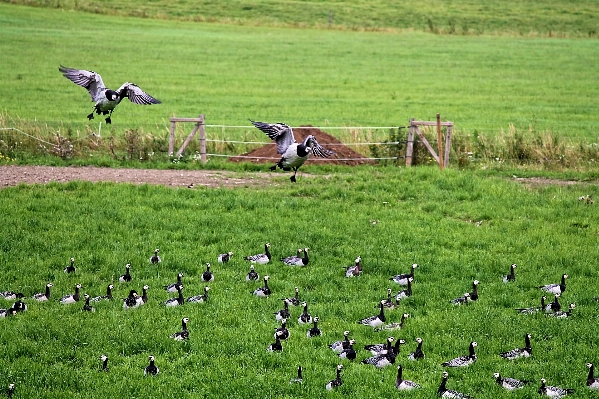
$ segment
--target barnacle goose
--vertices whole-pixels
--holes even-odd
[[[275,339],[277,336],[278,335],[280,340],[285,340],[289,338],[290,334],[289,330],[287,328],[287,319],[283,319],[282,321],[281,319],[281,326],[275,329],[275,334],[274,332]]]
[[[252,264],[250,267],[250,270],[246,276],[246,281],[257,281],[259,278],[259,274],[254,270],[254,266]]]
[[[5,318],[8,316],[13,316],[17,314],[18,313],[14,310],[10,309],[0,309],[0,318]]]
[[[448,377],[448,373],[444,371],[442,375],[442,381],[437,391],[437,395],[443,398],[447,398],[464,399],[470,398],[470,396],[466,394],[453,390],[446,388],[446,385]]]
[[[203,294],[190,297],[187,300],[187,302],[196,303],[200,303],[209,301],[208,300],[208,292],[210,289],[209,285],[204,287],[204,292]]]
[[[540,289],[549,293],[558,294],[562,294],[566,289],[566,280],[569,276],[567,274],[563,274],[561,279],[561,283],[559,284],[549,284],[537,287],[540,288]]]
[[[298,323],[301,324],[308,324],[312,322],[312,317],[308,312],[308,305],[306,302],[302,302],[303,310],[303,311],[298,319]]]
[[[299,300],[299,288],[297,287],[295,287],[295,297],[283,298],[283,300],[286,300],[289,304],[293,306],[297,306],[300,305],[301,302]]]
[[[177,341],[181,341],[185,340],[189,338],[189,332],[187,328],[187,323],[189,322],[189,318],[185,317],[183,317],[181,322],[182,326],[182,331],[177,332],[170,335],[169,337]]]
[[[172,293],[177,292],[177,287],[183,287],[182,281],[182,277],[185,275],[182,273],[178,273],[177,276],[177,282],[169,284],[165,286],[164,285],[165,290]]]
[[[260,297],[268,297],[271,293],[271,291],[268,285],[269,276],[267,275],[263,277],[264,282],[264,286],[254,290],[253,294]]]
[[[412,361],[416,360],[420,360],[425,358],[425,355],[422,350],[422,346],[423,342],[422,338],[418,337],[415,341],[417,342],[417,346],[414,352],[413,352],[408,356],[408,360],[412,360]]]
[[[358,324],[361,324],[370,326],[374,328],[379,327],[385,323],[386,319],[384,312],[384,301],[381,301],[379,307],[380,305],[380,311],[378,315],[376,315],[366,318],[362,319],[358,321]]]
[[[352,361],[356,359],[357,354],[353,346],[355,344],[355,340],[352,339],[348,341],[348,346],[342,350],[339,354],[339,358],[345,358]]]
[[[355,264],[352,266],[346,268],[346,277],[352,277],[361,275],[362,269],[361,261],[361,257],[359,255],[355,260]]]
[[[558,299],[560,296],[560,294],[555,294],[555,296],[554,300],[545,307],[545,312],[556,312],[561,310],[561,304],[560,304]]]
[[[249,260],[253,263],[263,264],[267,264],[270,260],[271,258],[271,254],[269,250],[270,246],[270,243],[266,243],[265,246],[265,252],[260,254],[253,255],[244,257],[245,260]]]
[[[348,338],[350,331],[344,331],[344,339],[342,340],[336,341],[329,345],[329,348],[336,352],[341,352],[349,347],[349,342],[350,340]]]
[[[300,383],[300,385],[303,381],[302,371],[302,367],[300,366],[298,366],[297,373],[297,377],[290,380],[290,384],[296,383]]]
[[[121,283],[130,282],[132,279],[132,277],[130,273],[130,269],[131,265],[129,263],[125,265],[126,269],[126,273],[120,276],[119,280]]]
[[[75,292],[74,294],[70,294],[63,297],[58,301],[63,304],[70,304],[78,302],[80,298],[80,294],[79,291],[82,286],[80,285],[82,284],[77,284],[75,287]]]
[[[156,264],[161,262],[161,258],[158,254],[160,251],[161,250],[157,248],[156,250],[155,248],[154,254],[155,255],[151,256],[150,261],[151,264]]]
[[[402,377],[402,366],[398,364],[398,370],[395,385],[398,390],[411,390],[413,389],[420,388],[420,385],[412,381],[408,380],[404,380]]]
[[[474,348],[477,346],[477,342],[472,341],[469,346],[469,354],[452,359],[446,362],[442,363],[442,366],[453,367],[462,367],[467,366],[475,362],[477,358]]]
[[[168,307],[172,307],[179,306],[184,304],[184,298],[182,292],[182,287],[177,287],[178,297],[170,298],[163,303]]]
[[[15,384],[11,383],[8,388],[7,394],[7,398],[10,399],[12,398],[15,388]]]
[[[294,256],[285,258],[281,258],[284,264],[288,265],[289,266],[307,266],[309,262],[309,259],[308,254],[309,248],[305,248],[302,250],[298,250],[298,253],[303,250],[304,255],[303,257],[299,256]]]
[[[390,323],[374,329],[376,330],[374,331],[379,331],[388,330],[386,331],[392,330],[401,329],[404,327],[405,321],[409,316],[409,314],[405,313],[404,313],[401,318],[399,323]]]
[[[414,278],[410,277],[407,280],[407,288],[398,292],[395,297],[396,301],[400,301],[402,299],[410,297],[412,294],[412,288],[411,284]]]
[[[502,377],[497,371],[493,375],[497,384],[508,390],[513,390],[522,388],[530,382],[525,380],[520,380],[508,377]]]
[[[290,178],[290,182],[296,182],[296,176],[297,170],[301,167],[311,154],[321,157],[327,158],[335,154],[334,152],[326,149],[319,144],[313,135],[307,135],[301,143],[296,142],[291,127],[283,123],[277,123],[273,124],[253,121],[251,119],[252,124],[266,134],[271,140],[275,140],[277,147],[277,153],[282,154],[282,158],[269,170],[274,171],[278,167],[286,171],[293,169],[294,173]]]
[[[150,95],[133,83],[127,82],[121,85],[116,91],[106,88],[100,75],[94,71],[88,70],[80,70],[66,67],[61,65],[58,70],[68,79],[74,83],[88,90],[93,102],[95,102],[93,110],[87,117],[90,120],[94,118],[94,112],[99,115],[109,115],[105,120],[107,124],[111,124],[111,117],[112,113],[116,107],[124,98],[128,98],[131,102],[139,105],[160,104],[161,102]]]
[[[599,378],[594,377],[594,365],[591,363],[587,363],[586,365],[589,369],[589,373],[586,382],[587,387],[590,389],[595,390],[599,390]]]
[[[147,292],[149,288],[149,286],[148,285],[144,285],[143,288],[142,295],[136,298],[137,304],[139,306],[143,305],[148,302],[148,299]]]
[[[471,301],[476,301],[478,298],[478,294],[477,287],[479,283],[479,281],[478,280],[474,280],[472,286],[472,292],[468,294]]]
[[[72,256],[70,259],[70,265],[66,267],[63,271],[68,274],[73,273],[75,273],[76,269],[74,266],[75,259]]]
[[[455,299],[451,300],[451,303],[455,305],[457,305],[468,304],[470,293],[466,293],[461,297],[459,297]]]
[[[278,351],[282,351],[283,349],[280,339],[281,339],[282,332],[276,332],[275,335],[275,342],[269,345],[267,349],[267,351],[272,352]]]
[[[574,389],[567,389],[559,387],[546,385],[546,379],[542,377],[541,381],[541,385],[538,390],[539,395],[544,395],[553,398],[561,398],[569,394],[574,393]]]
[[[134,290],[130,290],[128,297],[124,299],[123,304],[123,309],[128,309],[137,307],[140,305],[137,301],[139,297],[137,292]]]
[[[529,357],[532,355],[532,351],[530,337],[531,339],[531,334],[525,334],[525,348],[516,348],[504,353],[500,353],[501,357],[509,360],[513,360],[522,357]]]
[[[3,291],[5,292],[0,292],[0,298],[2,298],[8,300],[13,300],[17,299],[24,298],[24,294],[20,293],[17,293],[13,291]]]
[[[383,368],[390,365],[394,364],[396,359],[396,354],[392,349],[390,352],[383,354],[376,355],[365,359],[360,362],[363,364],[367,364],[372,365],[378,368]]]
[[[518,266],[516,264],[512,264],[510,268],[510,273],[507,275],[503,276],[503,277],[502,281],[505,283],[516,280],[515,272],[515,268]]]
[[[323,335],[322,334],[321,330],[317,326],[319,319],[318,317],[314,317],[313,320],[313,327],[308,330],[306,336],[309,338],[319,336]]]
[[[52,283],[47,283],[49,284],[46,284],[45,292],[41,293],[37,293],[32,296],[32,298],[40,302],[47,301],[50,299],[50,294],[51,296],[50,290],[53,285]]]
[[[233,252],[229,252],[227,253],[219,254],[218,258],[217,258],[219,263],[228,263],[233,254]]]
[[[408,279],[410,278],[414,279],[414,272],[416,267],[417,269],[418,265],[417,264],[413,264],[411,268],[411,269],[410,273],[406,273],[393,276],[388,280],[391,280],[400,285],[408,285]]]
[[[545,309],[547,307],[546,306],[545,302],[547,298],[543,295],[541,298],[541,306],[539,307],[520,308],[516,308],[517,311],[522,314],[533,314]]]
[[[154,356],[149,356],[149,365],[145,367],[144,372],[144,376],[149,374],[150,375],[154,376],[158,374],[159,373],[159,369],[155,364],[155,360]]]
[[[341,371],[343,367],[340,363],[337,367],[337,372],[336,377],[335,379],[328,382],[325,387],[328,390],[332,390],[342,385],[343,383],[342,379],[341,378]]]
[[[373,356],[380,354],[384,354],[391,350],[392,350],[392,342],[394,341],[394,337],[388,337],[386,342],[385,343],[373,344],[369,344],[364,346],[364,349],[369,351],[371,352]]]
[[[287,265],[294,265],[294,263],[302,258],[302,254],[303,250],[302,248],[299,248],[296,255],[280,258],[281,261]]]
[[[290,317],[289,304],[287,300],[288,299],[282,299],[285,308],[280,310],[275,313],[276,320],[280,321],[284,319],[289,319]]]
[[[387,291],[387,298],[383,300],[384,302],[384,307],[389,310],[393,310],[395,308],[396,302],[398,305],[399,301],[396,300],[395,303],[392,299],[392,292],[390,288],[388,288]],[[379,306],[377,305],[376,305],[375,308]]]
[[[95,308],[90,305],[90,296],[87,294],[84,295],[85,300],[84,307],[83,305],[82,311],[93,312],[95,312]]]
[[[547,314],[547,316],[553,317],[556,318],[565,318],[569,317],[572,313],[573,309],[575,308],[575,304],[571,302],[567,311],[555,311],[557,312]]]
[[[107,355],[103,354],[100,357],[101,362],[102,360],[102,368],[98,371],[107,372],[108,370],[108,359]]]
[[[106,295],[99,296],[91,298],[91,301],[94,302],[98,302],[102,300],[112,300],[112,289],[115,287],[111,284],[110,284],[107,286]]]
[[[28,307],[25,303],[20,300],[17,300],[8,310],[8,314],[10,315],[14,315],[17,313],[27,311]]]
[[[201,278],[202,281],[205,282],[213,282],[214,280],[214,275],[210,270],[211,266],[210,263],[206,263],[206,271],[203,272]]]

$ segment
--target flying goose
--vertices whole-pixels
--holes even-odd
[[[398,390],[410,390],[418,388],[420,388],[420,385],[412,381],[408,380],[404,380],[402,377],[402,372],[403,370],[401,365],[398,365],[398,370],[395,385]]]
[[[40,302],[47,301],[49,300],[50,296],[50,288],[54,285],[51,283],[47,283],[49,284],[46,284],[45,292],[43,293],[37,293],[32,296],[32,298]]]
[[[164,285],[165,290],[172,293],[177,292],[177,287],[183,287],[182,281],[182,277],[185,275],[182,273],[178,273],[177,276],[177,282],[169,284],[165,286]]]
[[[503,377],[497,372],[493,374],[493,376],[497,384],[508,390],[513,390],[522,388],[530,382],[525,380],[520,380],[508,377]]]
[[[530,343],[531,334],[525,334],[525,348],[516,348],[509,351],[500,354],[501,357],[509,360],[513,360],[522,357],[530,357],[532,354],[531,341]]]
[[[442,381],[437,391],[437,395],[440,397],[445,398],[466,399],[471,397],[466,394],[453,390],[446,388],[446,384],[448,377],[448,373],[444,371],[442,375]]]
[[[150,375],[154,376],[158,374],[159,373],[159,369],[155,364],[155,360],[154,356],[149,356],[149,365],[145,367],[144,372],[144,376],[149,374]]]
[[[542,377],[541,381],[541,385],[538,390],[539,395],[544,395],[553,398],[561,398],[565,396],[574,392],[574,389],[566,389],[559,387],[546,385],[546,379]]]
[[[161,251],[158,249],[159,248],[155,249],[154,254],[155,255],[151,256],[150,261],[151,264],[156,264],[161,262],[161,257],[157,254]]]
[[[313,135],[307,135],[301,144],[296,142],[291,127],[283,123],[277,123],[273,124],[254,121],[250,120],[254,126],[266,134],[271,140],[275,140],[277,147],[277,153],[282,154],[282,158],[269,170],[274,171],[278,167],[286,171],[293,169],[294,173],[290,178],[290,182],[296,182],[296,176],[297,170],[301,167],[311,154],[321,157],[327,158],[335,154],[334,152],[326,149],[319,144]]]
[[[106,291],[106,295],[98,296],[91,298],[90,302],[91,301],[94,302],[98,302],[102,300],[112,300],[112,289],[115,287],[111,284],[110,283],[107,287]]]
[[[477,359],[474,348],[478,345],[474,341],[469,344],[469,354],[452,359],[446,362],[442,363],[442,366],[453,367],[462,367],[467,366],[475,362]]]
[[[271,258],[271,254],[269,250],[270,244],[271,243],[266,243],[265,246],[265,252],[261,254],[258,254],[244,257],[245,260],[249,260],[253,263],[263,264],[267,264],[270,260]]]
[[[265,275],[263,279],[264,281],[264,286],[256,289],[257,290],[254,290],[253,294],[260,297],[268,297],[271,293],[271,291],[268,285],[269,276]]]
[[[562,294],[566,289],[566,280],[569,276],[567,274],[563,274],[561,279],[561,283],[559,284],[549,284],[537,287],[540,288],[540,289],[549,293],[558,294]]]
[[[76,269],[74,266],[75,259],[72,256],[70,259],[70,265],[66,267],[63,271],[68,274],[73,273],[75,273]]]
[[[417,264],[413,264],[411,268],[411,272],[397,275],[394,276],[389,279],[400,285],[407,285],[408,283],[408,279],[410,278],[414,279],[414,272],[416,267],[417,269],[418,265]]]
[[[340,363],[337,367],[336,379],[335,377],[335,379],[328,382],[325,387],[328,390],[332,390],[342,385],[343,383],[342,379],[341,378],[341,371],[343,367]]]
[[[503,277],[502,281],[505,283],[516,280],[515,272],[515,268],[518,266],[516,264],[512,264],[510,268],[510,273],[507,275],[503,276]]]
[[[177,341],[183,341],[188,339],[189,337],[189,332],[187,328],[187,323],[189,322],[189,318],[185,317],[183,317],[181,322],[182,326],[182,331],[176,332],[170,335],[169,337]]]
[[[160,104],[161,102],[145,92],[133,83],[127,82],[122,85],[116,91],[106,88],[100,75],[94,71],[88,70],[80,70],[66,67],[61,65],[58,70],[68,79],[74,83],[88,90],[93,102],[95,102],[93,111],[86,117],[90,120],[94,118],[94,110],[96,114],[110,115],[105,120],[107,124],[111,124],[111,115],[115,108],[124,98],[128,98],[131,102],[139,105]]]
[[[219,254],[218,258],[218,262],[221,263],[228,263],[233,254],[233,252],[229,252],[227,253]]]

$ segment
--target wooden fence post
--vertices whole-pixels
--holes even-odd
[[[445,148],[444,160],[444,164],[446,167],[449,166],[449,158],[450,154],[451,142],[452,127],[451,125],[446,127]]]
[[[408,133],[408,137],[406,151],[406,167],[411,167],[412,163],[413,151],[414,136],[414,132],[415,128],[413,124],[414,118],[410,118],[410,124]]]
[[[438,147],[438,161],[440,169],[441,170],[443,170],[444,166],[443,151],[443,143],[441,131],[441,124],[440,115],[438,112],[436,116],[437,121],[437,125]]]
[[[199,139],[200,145],[200,154],[202,164],[207,162],[206,153],[206,142],[205,121],[205,115],[201,114],[199,117],[201,121],[199,123],[198,121],[200,131],[200,135]]]
[[[175,121],[171,121],[170,131],[169,146],[168,154],[169,156],[173,156],[174,151],[175,131],[176,127],[176,123]]]

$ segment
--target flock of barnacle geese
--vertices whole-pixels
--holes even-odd
[[[409,272],[392,276],[389,280],[405,288],[393,294],[391,289],[387,289],[387,297],[378,303],[379,313],[375,315],[359,320],[358,324],[369,326],[378,331],[401,329],[409,315],[404,312],[399,323],[388,323],[384,312],[396,308],[402,300],[411,296],[417,264],[413,264]],[[284,307],[273,314],[280,325],[274,331],[274,341],[266,349],[271,352],[283,352],[283,342],[291,336],[286,324],[291,317],[289,306],[300,306],[304,309],[297,320],[299,325],[312,325],[305,334],[309,338],[323,335],[318,326],[319,318],[311,315],[308,310],[308,303],[299,299],[299,288],[295,286],[295,296],[281,298]],[[546,296],[541,297],[541,306],[515,309],[521,314],[544,312],[550,317],[566,318],[571,316],[575,304],[570,304],[567,310],[562,310],[559,299],[566,289],[566,280],[568,276],[564,274],[559,284],[550,284],[538,287],[548,294],[554,294],[554,300],[546,304]],[[389,336],[384,343],[365,345],[364,349],[373,355],[360,361],[363,364],[381,368],[396,364],[403,340]],[[204,293],[186,298],[182,295],[184,273],[176,275],[177,281],[163,287],[167,291],[178,295],[163,302],[166,307],[181,306],[187,303],[199,303],[208,301],[209,286],[204,286]],[[356,341],[349,338],[351,331],[344,331],[342,340],[331,343],[329,347],[339,358],[351,361],[357,359]],[[0,317],[12,317],[28,309],[24,294],[11,291],[0,292],[0,298],[15,301],[9,309],[0,309]],[[270,243],[265,243],[264,253],[243,257],[251,263],[245,281],[258,281],[260,277],[254,266],[271,262]],[[477,361],[475,349],[478,344],[474,341],[469,343],[468,354],[454,358],[442,363],[446,368],[465,367]],[[129,295],[123,299],[123,309],[137,308],[148,302],[148,286],[144,285],[141,296],[136,290],[130,290]],[[545,379],[541,378],[538,393],[553,398],[560,398],[572,393],[572,389],[549,385]],[[508,390],[523,389],[531,381],[502,376],[499,372],[492,375],[498,385]],[[438,396],[446,398],[470,398],[468,394],[447,388],[449,374],[444,370],[437,392]],[[532,355],[531,334],[525,334],[525,347],[510,350],[499,355],[503,358],[511,360]],[[82,311],[94,312],[93,302],[113,300],[113,284],[108,284],[105,295],[93,297],[84,293]],[[284,265],[304,267],[309,263],[308,248],[299,248],[296,255],[280,258]],[[465,305],[478,300],[478,279],[472,282],[472,290],[449,302],[457,306]],[[396,388],[401,391],[421,388],[418,383],[403,378],[403,366],[397,363]],[[181,320],[181,330],[170,335],[173,340],[182,341],[191,338],[188,328],[189,318],[185,317]],[[77,284],[73,293],[59,298],[61,304],[75,304],[81,301],[81,285]],[[425,359],[422,338],[416,338],[416,349],[406,357],[410,362]],[[335,378],[324,385],[328,391],[343,385],[342,373],[343,364],[337,364]],[[350,278],[362,275],[362,260],[359,255],[352,266],[346,268],[345,276]],[[263,286],[254,290],[253,295],[260,297],[269,297],[272,293],[268,283],[270,277],[266,274],[263,278]],[[589,370],[586,385],[593,390],[599,390],[599,378],[594,378],[594,364],[586,363]],[[52,284],[47,283],[44,291],[30,296],[35,302],[50,301]],[[159,371],[154,356],[149,356],[149,362],[143,370],[144,375],[157,375]],[[200,277],[203,283],[215,281],[208,262],[205,270]],[[124,274],[119,277],[119,282],[126,283],[133,281],[128,263]],[[510,273],[503,277],[504,284],[515,281],[515,264],[511,264]],[[293,383],[303,383],[303,369],[299,365],[296,376],[289,381]],[[227,263],[233,255],[232,251],[218,255],[218,263]],[[71,257],[69,266],[64,269],[65,273],[76,273],[75,259]],[[162,262],[157,248],[149,260],[153,265]],[[108,371],[108,356],[101,355],[101,371]],[[7,397],[12,397],[15,388],[14,384],[10,384]]]

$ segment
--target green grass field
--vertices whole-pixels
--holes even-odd
[[[362,168],[325,178],[302,179],[301,184],[256,189],[171,189],[149,186],[79,183],[22,186],[0,190],[0,212],[5,227],[0,231],[1,290],[18,290],[29,296],[53,282],[53,300],[42,305],[28,299],[29,311],[1,321],[0,385],[17,384],[18,397],[61,398],[160,397],[322,397],[325,383],[334,377],[336,365],[342,362],[344,385],[329,397],[395,397],[395,367],[379,370],[357,363],[368,355],[360,349],[356,363],[338,359],[327,346],[349,329],[359,348],[366,344],[382,342],[390,335],[407,340],[398,362],[404,366],[404,376],[423,385],[411,398],[431,398],[436,391],[444,368],[439,363],[465,353],[470,340],[479,342],[477,363],[465,369],[450,370],[449,386],[478,398],[522,398],[535,396],[541,376],[553,384],[577,389],[573,397],[590,398],[585,386],[586,362],[599,362],[596,357],[597,277],[597,206],[578,202],[579,195],[597,195],[596,185],[526,187],[506,179],[474,173],[423,167],[414,169]],[[411,314],[403,331],[377,332],[355,321],[376,314],[375,303],[386,296],[386,288],[399,289],[388,277],[408,271],[412,263],[418,263],[413,297],[402,301],[400,308],[387,313],[390,321],[398,321],[403,312]],[[279,298],[293,295],[294,286],[300,287],[300,297],[308,302],[311,315],[321,317],[322,338],[305,338],[307,328],[297,324],[300,309],[292,308],[291,335],[282,353],[268,353],[265,348],[273,342],[274,312],[283,307]],[[112,281],[116,299],[148,283],[150,303],[138,309],[123,311],[121,300],[96,304],[97,313],[82,313],[81,304],[61,305],[57,300],[81,282],[84,292],[99,296]],[[573,318],[558,321],[541,315],[518,316],[513,308],[536,306],[542,294],[535,286],[558,281],[563,272],[570,276],[561,304],[577,303]],[[209,303],[168,309],[161,303],[172,295],[161,289],[183,271],[186,296],[200,293],[205,285],[198,280],[209,261],[215,274]],[[265,242],[271,242],[274,261],[256,269],[271,276],[272,297],[263,299],[249,293],[262,284],[244,282],[250,264],[241,257],[262,251]],[[494,384],[492,374],[497,371],[506,376],[532,380],[531,387],[509,394]],[[523,334],[532,333],[533,358],[508,362],[497,354],[523,345]],[[308,268],[287,268],[277,259],[305,246],[312,248]],[[448,301],[468,291],[474,278],[480,280],[480,301],[464,307],[454,307]],[[182,344],[167,337],[178,330],[182,316],[190,317],[190,340]],[[426,359],[415,364],[404,359],[415,347],[415,337],[423,337]],[[343,270],[360,254],[365,272],[360,278],[346,279]],[[162,373],[153,379],[142,375],[149,355],[154,355]],[[517,281],[511,285],[500,282],[512,262],[517,264]],[[126,262],[132,264],[133,283],[118,283]],[[304,366],[304,385],[289,385],[298,365]],[[235,258],[224,266],[216,263],[217,254],[233,250]],[[77,274],[67,276],[62,271],[71,256],[76,257]],[[161,248],[162,264],[153,267],[148,260],[155,247]],[[108,354],[110,371],[100,374],[100,354]]]

